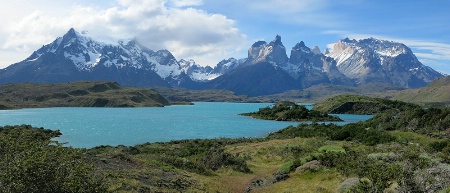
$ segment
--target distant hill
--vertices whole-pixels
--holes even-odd
[[[252,97],[242,96],[237,95],[231,91],[225,90],[193,90],[181,88],[177,88],[155,87],[150,87],[150,89],[162,95],[163,97],[172,102],[270,102],[268,101],[264,101],[261,99]]]
[[[367,84],[361,85],[355,87],[351,86],[347,86],[327,84],[322,84],[311,86],[311,87],[299,90],[290,90],[279,94],[269,95],[261,97],[256,97],[263,101],[280,101],[285,100],[299,102],[310,102],[314,103],[323,101],[331,97],[346,94],[361,95],[371,97],[380,98],[384,98],[388,99],[398,94],[399,90],[400,92],[404,88],[385,83],[371,83]]]
[[[124,88],[115,82],[74,82],[72,83],[50,84],[18,83],[19,84],[8,84],[0,86],[0,109],[30,108],[41,107],[160,107],[170,104],[166,99],[157,93],[148,89],[128,88]]]
[[[243,95],[239,95],[231,91],[218,89],[200,90],[195,90],[180,88],[150,87],[150,89],[156,91],[171,102],[191,102],[195,101],[208,102],[259,102],[274,103],[280,101],[292,101],[300,103],[315,103],[323,101],[331,97],[344,94],[352,94],[361,95],[378,98],[391,98],[396,95],[404,88],[384,83],[371,83],[362,85],[356,87],[327,84],[322,84],[316,85],[300,90],[289,90],[282,93],[263,96],[251,97]]]
[[[393,99],[408,102],[419,104],[425,106],[450,106],[450,76],[446,76],[438,79],[434,81],[427,86],[422,88],[405,90],[396,95]]]
[[[392,110],[397,111],[402,111],[413,108],[417,108],[420,106],[409,103],[399,101],[395,101],[386,99],[374,98],[364,96],[354,95],[340,95],[328,99],[315,105],[314,105],[313,109],[322,112],[334,114],[373,114]]]

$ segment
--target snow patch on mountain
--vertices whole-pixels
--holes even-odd
[[[353,52],[350,52],[346,51],[344,52],[332,52],[327,55],[329,57],[331,57],[335,59],[337,63],[337,67],[338,66],[348,59],[353,55]]]
[[[298,78],[300,73],[304,71],[304,67],[298,64],[294,64],[290,62],[289,62],[280,66],[283,70],[287,72],[289,75],[295,79],[297,79]]]
[[[183,59],[179,61],[180,66],[182,67],[182,71],[189,76],[192,80],[197,81],[208,81],[216,78],[222,75],[222,73],[215,73],[211,67],[203,67],[198,64],[193,60],[183,60]]]
[[[221,74],[217,74],[211,73],[213,74],[208,73],[198,72],[194,72],[189,75],[193,80],[201,81],[212,80],[220,76],[221,76]]]
[[[377,53],[382,56],[393,57],[395,57],[401,54],[406,54],[406,51],[404,49],[398,50],[398,49],[393,47],[393,48],[386,50],[375,50],[376,52]]]

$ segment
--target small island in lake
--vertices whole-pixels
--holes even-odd
[[[261,108],[256,112],[245,113],[239,114],[245,116],[250,116],[254,118],[260,119],[282,121],[344,121],[336,116],[328,115],[328,114],[313,110],[308,110],[305,106],[296,104],[295,102],[281,101],[270,107]]]

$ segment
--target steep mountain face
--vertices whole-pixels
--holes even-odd
[[[357,41],[346,38],[337,42],[331,52],[325,55],[331,57],[337,62],[337,66],[340,72],[353,81],[358,85],[373,82],[379,82],[388,83],[408,88],[420,87],[424,86],[433,80],[443,75],[422,64],[418,60],[409,48],[403,44],[390,41],[380,40],[372,38]]]
[[[268,62],[274,65],[287,63],[288,59],[289,59],[286,54],[286,50],[284,46],[281,41],[281,38],[278,34],[275,39],[268,44],[264,41],[259,41],[253,44],[249,50],[248,53],[248,57],[249,61],[253,64],[265,62]]]
[[[141,86],[176,86],[191,85],[203,81],[212,79],[220,75],[212,73],[212,68],[199,66],[193,61],[177,60],[169,51],[165,50],[153,51],[141,45],[134,40],[124,41],[120,41],[115,44],[105,44],[94,40],[84,34],[79,33],[71,28],[64,36],[58,38],[50,44],[44,46],[35,52],[29,57],[23,61],[12,65],[0,71],[0,83],[29,82],[47,83],[66,82],[80,80],[108,80],[115,81],[122,85]]]
[[[312,49],[306,46],[302,40],[300,43],[298,43],[292,48],[290,57],[289,62],[281,66],[294,78],[301,84],[302,88],[310,87],[310,86],[323,83],[327,83],[341,85],[351,86],[352,82],[339,71],[336,66],[336,62],[331,58],[327,57],[322,54],[317,46]]]
[[[204,86],[204,88],[213,89],[224,89],[232,91],[236,94],[240,95],[257,96],[266,95],[283,92],[287,90],[298,88],[296,84],[294,79],[289,76],[283,69],[276,67],[271,64],[267,62],[260,62],[256,64],[252,64],[248,62],[244,64],[230,73],[227,73],[219,77],[208,82]]]
[[[310,49],[302,41],[293,47],[291,53],[290,57],[287,56],[285,48],[281,41],[281,37],[277,35],[274,40],[269,43],[262,41],[258,41],[251,46],[248,51],[248,59],[243,63],[237,66],[234,71],[231,71],[218,78],[211,81],[206,84],[206,88],[227,89],[233,91],[237,94],[246,94],[252,96],[272,94],[279,93],[288,90],[300,89],[312,86],[318,84],[326,83],[342,85],[353,85],[351,81],[341,73],[339,71],[336,66],[336,62],[331,58],[324,56],[317,47]]]
[[[286,63],[289,59],[286,54],[286,50],[281,41],[281,36],[276,36],[275,40],[274,40],[268,44],[264,41],[259,41],[253,44],[248,51],[248,59],[244,61],[239,65],[233,65],[234,69],[215,79],[205,84],[205,88],[222,89],[227,89],[239,95],[257,96],[278,93],[292,89],[300,88],[299,84],[285,71],[278,65]]]

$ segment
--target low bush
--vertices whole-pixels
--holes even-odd
[[[225,152],[223,148],[212,148],[205,152],[204,156],[200,159],[200,163],[205,167],[213,170],[217,170],[224,167],[230,167],[237,171],[248,173],[250,170],[247,165],[244,159],[238,157],[230,154],[230,153]]]
[[[287,162],[286,162],[278,169],[276,173],[281,174],[287,174],[293,171],[298,167],[302,164],[301,163],[300,160],[292,160]]]

